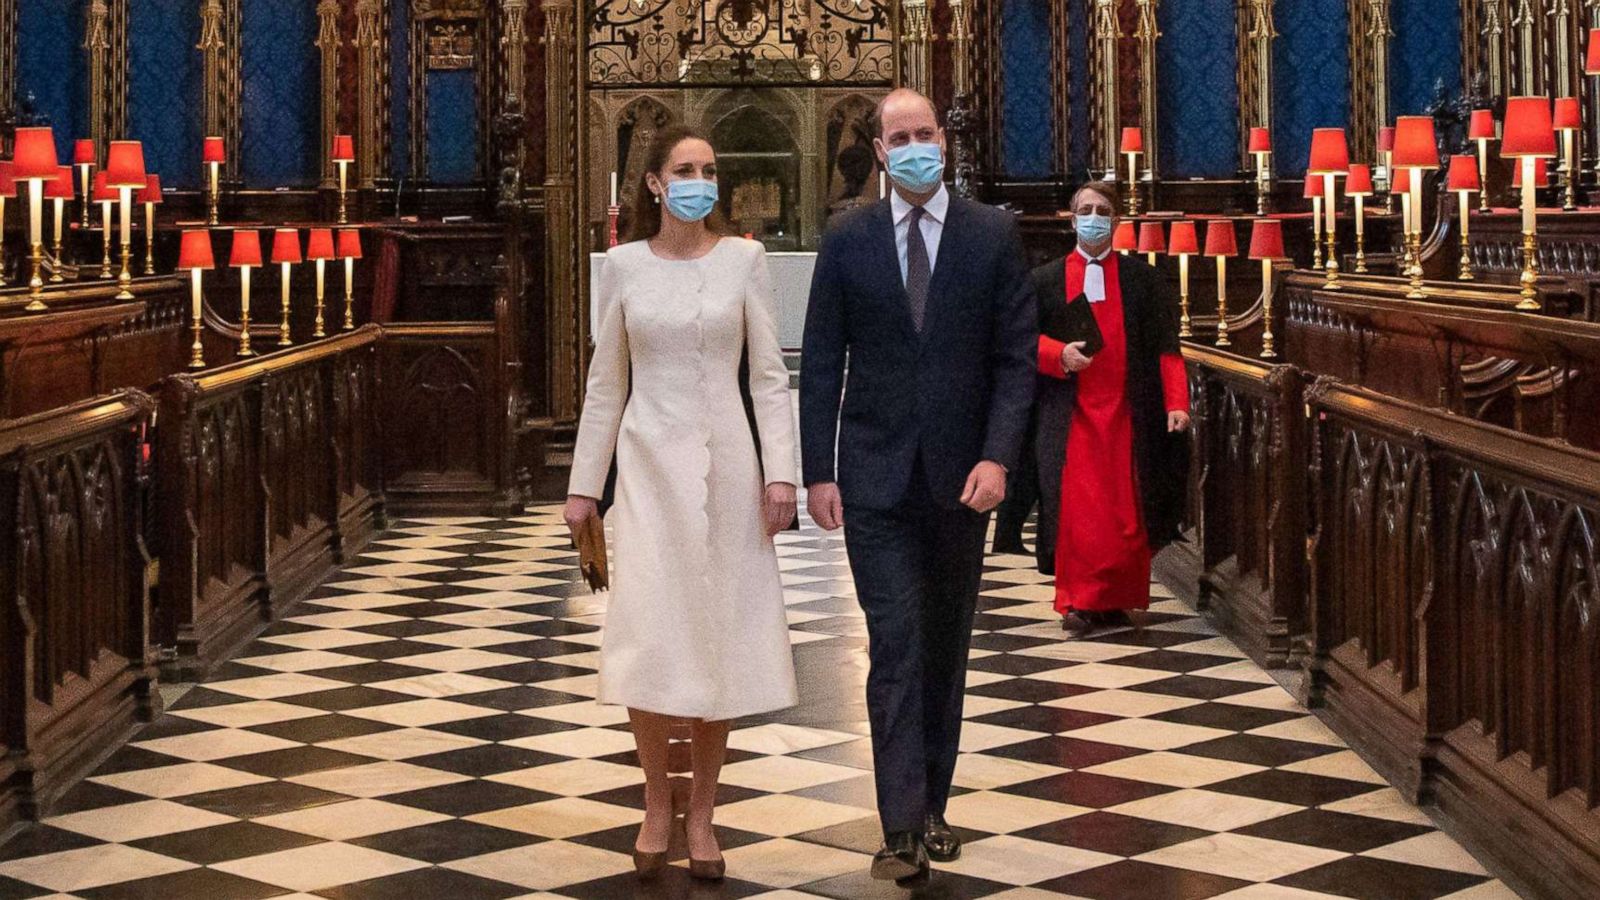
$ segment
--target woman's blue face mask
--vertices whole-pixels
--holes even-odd
[[[704,179],[683,179],[671,181],[666,184],[666,195],[665,204],[668,210],[674,217],[686,222],[698,222],[707,217],[714,209],[719,198],[717,182]]]

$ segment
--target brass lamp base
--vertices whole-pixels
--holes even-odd
[[[1523,232],[1523,268],[1519,280],[1521,288],[1521,298],[1514,308],[1525,311],[1535,311],[1541,309],[1536,288],[1537,277],[1537,246],[1534,232]]]

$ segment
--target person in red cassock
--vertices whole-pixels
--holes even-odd
[[[1031,272],[1040,312],[1039,381],[1035,411],[1035,447],[1041,498],[1037,553],[1040,571],[1056,576],[1056,606],[1068,635],[1081,638],[1099,629],[1131,624],[1128,611],[1148,609],[1152,553],[1178,537],[1188,472],[1189,407],[1186,376],[1178,339],[1176,304],[1157,272],[1140,258],[1110,252],[1119,204],[1115,187],[1097,182],[1080,187],[1072,201],[1077,248]],[[1084,311],[1065,304],[1086,303],[1104,347],[1086,355]]]

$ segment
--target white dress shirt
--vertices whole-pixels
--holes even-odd
[[[936,193],[924,205],[924,214],[919,222],[928,257],[930,276],[935,269],[942,230],[949,206],[949,194],[942,183]],[[906,281],[908,270],[908,240],[910,216],[914,206],[902,198],[898,191],[891,190],[890,197],[892,219],[894,224],[896,245],[902,282]]]
[[[1105,274],[1103,265],[1085,265],[1083,290],[1086,297],[1090,303],[1105,301],[1106,297]],[[1096,256],[1091,256],[1079,245],[1075,251],[1088,262],[1102,262],[1111,252],[1109,248]]]

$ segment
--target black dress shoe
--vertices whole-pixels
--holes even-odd
[[[887,836],[884,846],[875,855],[871,868],[871,876],[878,880],[894,880],[899,882],[927,877],[929,869],[928,857],[921,840],[921,835],[915,832],[899,832]]]
[[[960,858],[962,846],[961,839],[946,822],[942,815],[930,814],[926,821],[923,836],[923,842],[928,856],[933,862],[946,863],[954,862]]]
[[[991,553],[995,555],[1011,554],[1018,555],[1027,555],[1029,552],[1020,538],[1015,539],[996,539],[991,548]]]
[[[1086,637],[1095,631],[1095,623],[1092,614],[1074,611],[1069,611],[1062,619],[1062,628],[1070,639],[1080,639]]]

